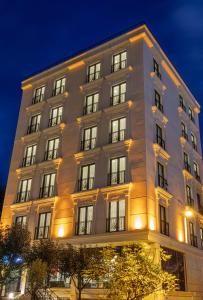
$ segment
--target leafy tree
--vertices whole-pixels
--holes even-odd
[[[94,266],[99,265],[100,257],[100,252],[98,248],[75,247],[71,245],[67,245],[67,247],[62,250],[60,254],[60,260],[59,269],[61,273],[65,275],[70,277],[76,289],[77,293],[77,299],[80,300],[83,290],[91,280],[98,278],[98,273],[94,270]]]
[[[27,259],[27,256],[30,250],[30,234],[26,227],[22,227],[21,225],[16,224],[9,227],[4,227],[0,224],[0,298],[2,294],[2,290],[4,286],[18,279],[20,273],[24,267]]]
[[[32,262],[29,268],[28,273],[28,277],[29,285],[30,289],[31,299],[35,299],[35,297],[37,290],[44,287],[44,283],[47,276],[47,263],[42,261],[42,260],[37,258],[36,260]]]
[[[166,294],[170,291],[175,289],[176,285],[176,277],[166,272],[161,269],[161,265],[154,262],[154,257],[147,247],[141,244],[135,244],[133,245],[126,246],[120,249],[120,255],[116,250],[111,247],[104,248],[102,251],[102,264],[99,262],[96,272],[101,274],[100,278],[109,283],[109,287],[107,290],[107,299],[111,300],[115,299],[119,300],[123,299],[130,300],[137,300],[156,292],[162,292]],[[161,253],[162,260],[170,258],[162,252]]]

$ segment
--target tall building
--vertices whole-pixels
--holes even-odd
[[[22,84],[23,94],[2,216],[2,224],[9,225],[13,222],[27,225],[34,240],[50,238],[65,241],[74,244],[102,245],[111,243],[120,245],[132,241],[144,241],[155,247],[163,247],[172,255],[171,260],[166,267],[178,276],[180,289],[167,299],[203,299],[203,206],[201,178],[202,174],[202,160],[198,117],[200,106],[147,27],[142,25],[27,79]],[[96,282],[89,286],[88,292],[92,295],[99,293]],[[68,285],[56,276],[53,280],[53,284]]]

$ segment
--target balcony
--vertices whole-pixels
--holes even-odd
[[[31,134],[39,131],[40,123],[36,123],[38,124],[33,124],[28,126],[27,133],[27,134]]]
[[[165,141],[162,137],[157,135],[156,137],[156,141],[159,146],[161,146],[162,149],[166,150],[166,146]]]
[[[125,231],[125,216],[121,217],[117,217],[111,218],[106,219],[106,231],[109,232],[114,232]]]
[[[98,105],[99,103],[97,102],[95,103],[94,103],[84,106],[83,111],[83,115],[87,115],[98,111]]]
[[[55,195],[55,186],[51,185],[49,186],[45,186],[40,188],[39,198],[42,199],[40,198],[45,198],[54,197]]]
[[[113,106],[117,105],[121,103],[124,103],[126,100],[126,93],[120,93],[122,94],[112,96],[110,99],[110,105]]]
[[[84,191],[92,189],[94,186],[94,179],[96,178],[92,177],[88,177],[90,178],[79,179],[78,182],[78,190],[80,191]]]
[[[93,139],[89,139],[87,140],[81,141],[80,150],[83,151],[87,151],[95,148],[96,146],[96,138],[91,138]]]
[[[42,95],[35,95],[35,97],[33,97],[32,101],[32,105],[36,104],[43,101],[44,99],[44,94],[40,94]]]
[[[62,121],[62,116],[60,115],[55,117],[50,118],[48,123],[48,127],[52,127],[57,125],[61,123]]]
[[[89,83],[93,81],[97,80],[101,78],[101,73],[102,72],[98,71],[87,75],[86,82],[87,83]]]
[[[113,73],[122,69],[125,69],[127,66],[127,59],[125,60],[123,60],[119,62],[112,65],[111,68],[111,72]]]
[[[112,186],[111,185],[121,184],[125,183],[125,171],[119,171],[117,172],[113,172],[109,174],[108,175],[108,185]]]
[[[65,87],[63,84],[63,86],[55,88],[52,92],[52,95],[53,97],[64,93],[65,91]]]
[[[193,247],[198,247],[197,238],[197,236],[193,234],[190,234],[190,242]]]
[[[17,193],[16,203],[20,203],[25,202],[29,200],[30,200],[30,191],[22,191]]]
[[[34,238],[35,240],[44,239],[48,239],[50,235],[50,226],[44,226],[42,227],[36,227],[35,230]]]
[[[167,181],[163,176],[159,175],[158,176],[158,186],[167,191],[168,189],[168,182]]]
[[[32,165],[35,164],[36,158],[36,156],[34,155],[30,156],[28,156],[23,158],[22,165],[22,167],[27,167]]]
[[[88,235],[92,234],[92,226],[93,228],[92,223],[93,223],[92,220],[90,221],[85,221],[79,222],[75,224],[75,234],[78,235]]]
[[[59,157],[58,153],[58,149],[52,149],[54,150],[49,150],[45,152],[44,159],[46,161],[53,160]]]
[[[125,139],[126,134],[126,130],[124,129],[122,130],[120,130],[115,132],[111,132],[109,136],[109,143],[115,143],[120,141],[124,141]]]
[[[161,234],[163,234],[167,236],[169,236],[169,223],[164,220],[161,220],[160,223],[160,230]]]

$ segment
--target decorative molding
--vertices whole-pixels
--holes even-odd
[[[69,71],[71,71],[79,68],[85,65],[85,63],[82,59],[81,61],[76,62],[72,64],[67,67]]]
[[[168,207],[169,203],[169,200],[173,198],[173,195],[164,189],[158,186],[155,189],[155,193],[158,201],[162,201],[161,200],[165,201],[165,202]]]
[[[100,121],[102,112],[100,109],[99,111],[95,112],[85,115],[79,117],[78,116],[76,120],[79,125],[81,125],[93,122],[98,123]]]
[[[112,143],[102,146],[103,151],[107,154],[111,154],[115,152],[116,150],[116,152],[121,151],[129,151],[130,148],[133,142],[133,140],[131,139],[126,139],[128,140],[121,141],[114,143]]]
[[[155,143],[154,142],[153,147],[155,154],[156,158],[158,156],[162,158],[167,161],[170,159],[170,156],[167,151],[162,148],[159,144]]]
[[[165,92],[167,88],[166,87],[160,79],[156,74],[155,72],[150,72],[150,77],[153,79],[154,83],[157,87],[162,93],[163,95],[164,93]]]
[[[163,59],[161,63],[162,65],[162,66],[166,72],[178,88],[179,86],[180,88],[181,84],[178,78],[177,77],[168,65]]]
[[[39,132],[33,132],[35,133],[24,135],[26,136],[21,137],[22,142],[25,143],[33,141],[37,141],[35,140],[39,139],[40,135],[41,135],[41,131],[37,131]]]
[[[183,175],[186,180],[190,180],[194,177],[193,176],[188,170],[184,169],[182,171]]]
[[[124,113],[130,109],[132,108],[134,102],[131,100],[127,100],[129,101],[126,101],[122,103],[104,108],[103,111],[107,116],[108,114],[110,119],[113,115],[117,115],[119,113]]]
[[[99,189],[94,189],[92,190],[82,191],[80,192],[71,194],[72,199],[74,203],[74,205],[78,205],[76,204],[80,201],[85,201],[85,202],[87,201],[96,202],[98,198],[99,193]]]
[[[32,84],[28,84],[21,87],[22,90],[27,90],[32,88]]]
[[[40,113],[42,109],[45,104],[45,101],[40,101],[42,102],[39,102],[35,104],[29,105],[31,106],[26,107],[26,111],[29,113],[37,112],[39,111]]]
[[[62,133],[62,132],[66,126],[66,124],[67,123],[63,122],[59,124],[54,126],[48,127],[44,129],[43,130],[43,134],[46,135],[46,134],[49,135],[54,134],[59,132]]]
[[[158,109],[156,105],[153,105],[152,107],[152,111],[154,115],[155,118],[159,121],[160,121],[165,127],[168,122],[168,118]]]
[[[82,151],[74,154],[75,159],[78,165],[79,164],[80,164],[82,160],[88,159],[92,159],[97,160],[100,153],[101,149],[100,147],[96,147],[98,148],[88,150],[86,151]]]
[[[105,79],[108,80],[109,84],[113,84],[112,83],[111,81],[118,80],[123,78],[124,75],[125,77],[125,78],[131,74],[128,73],[131,73],[134,69],[131,65],[127,67],[119,70],[115,72],[113,72],[105,76]]]
[[[133,43],[138,41],[142,39],[143,39],[149,48],[153,48],[153,44],[151,40],[147,35],[145,32],[141,32],[143,33],[140,33],[136,35],[133,37],[129,38],[130,43]],[[131,33],[130,31],[129,35]]]
[[[99,88],[97,87],[101,86],[102,83],[104,79],[102,76],[101,78],[100,78],[96,80],[90,81],[92,82],[87,82],[80,86],[80,90],[81,92],[85,92],[95,88]]]
[[[125,198],[128,197],[131,189],[131,183],[126,183],[128,184],[124,184],[118,185],[105,187],[100,189],[101,193],[103,194],[104,198],[106,201],[117,200],[121,199],[121,197]]]

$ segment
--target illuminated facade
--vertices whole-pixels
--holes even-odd
[[[155,247],[163,246],[172,254],[174,266],[170,265],[180,278],[180,290],[167,299],[203,299],[203,207],[201,177],[202,173],[202,161],[198,119],[199,105],[148,29],[143,25],[135,29],[36,75],[22,82],[23,95],[2,216],[2,222],[7,225],[16,222],[27,225],[32,234],[33,239],[50,238],[66,241],[75,244],[100,244],[109,243],[120,244],[132,241],[148,241]],[[88,292],[93,295],[99,291],[95,289]]]

